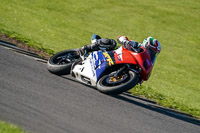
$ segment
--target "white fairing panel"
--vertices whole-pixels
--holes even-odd
[[[87,84],[89,84],[93,86],[96,86],[97,78],[95,69],[95,65],[93,59],[92,60],[92,55],[89,55],[85,61],[83,61],[81,65],[79,64],[74,67],[72,71],[74,72],[76,79]]]
[[[96,52],[92,52],[82,63],[83,64],[79,64],[75,65],[72,71],[74,74],[76,79],[87,84],[94,86],[96,86],[97,81],[97,77],[98,79],[102,71],[104,71],[105,67],[106,66],[101,64],[107,62],[107,59],[103,53],[95,51]],[[123,60],[122,53],[122,47],[121,47],[114,51],[117,53],[117,57],[119,60]],[[98,67],[98,69],[96,68],[95,70],[95,67]]]
[[[123,60],[122,53],[122,46],[120,47],[116,50],[115,51],[121,60]]]

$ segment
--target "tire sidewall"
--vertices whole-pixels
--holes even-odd
[[[54,74],[59,75],[65,75],[70,73],[71,65],[74,63],[69,63],[61,65],[55,64],[54,61],[56,58],[60,56],[70,52],[74,52],[78,50],[76,49],[70,49],[68,50],[62,51],[58,53],[57,53],[51,57],[49,59],[47,63],[47,67],[48,71]]]
[[[132,88],[138,83],[139,79],[138,75],[134,72],[132,71],[127,72],[129,73],[129,75],[130,79],[124,83],[121,84],[116,86],[105,86],[102,84],[103,80],[104,80],[110,75],[105,75],[101,78],[99,80],[97,84],[97,89],[101,92],[107,94],[119,94],[128,90]]]

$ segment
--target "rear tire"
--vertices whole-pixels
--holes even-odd
[[[107,94],[121,94],[121,93],[126,91],[132,88],[138,83],[139,79],[138,75],[134,72],[133,71],[129,71],[128,74],[127,80],[126,78],[125,81],[121,82],[120,84],[112,85],[107,82],[108,78],[110,78],[109,75],[106,75],[99,79],[98,83],[97,84],[97,89],[101,92]]]
[[[58,53],[57,53],[51,57],[50,58],[47,63],[47,67],[48,71],[54,74],[59,75],[65,75],[70,73],[71,65],[74,63],[72,62],[65,62],[61,64],[57,62],[58,58],[65,56],[69,54],[73,54],[72,55],[74,59],[75,60],[79,58],[80,58],[79,55],[76,54],[77,49],[71,49],[69,50],[62,51]]]

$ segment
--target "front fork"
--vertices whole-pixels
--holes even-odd
[[[125,65],[118,70],[119,71],[112,72],[109,76],[113,77],[117,77],[123,73],[125,70],[125,72],[132,71],[136,73],[137,74],[139,74],[139,71],[135,70],[136,69],[131,68],[129,64],[125,64]],[[140,69],[139,68],[139,70],[140,70]]]
[[[131,68],[129,64],[125,64],[120,70],[119,68],[119,72],[116,74],[121,74],[121,72],[124,72],[122,71],[126,69],[126,71],[131,71],[135,72],[139,77],[141,75],[139,73],[141,72],[141,68],[137,68],[139,69],[137,70],[133,68]],[[142,85],[143,81],[144,80],[140,80],[138,83],[140,84],[140,87]]]

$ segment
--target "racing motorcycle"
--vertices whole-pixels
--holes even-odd
[[[82,59],[77,53],[77,49],[71,49],[60,52],[54,55],[48,60],[47,67],[48,71],[54,74],[59,75],[64,75],[71,74],[72,77],[85,84],[95,87],[99,91],[106,94],[119,94],[128,90],[148,79],[152,70],[153,65],[153,61],[155,57],[151,55],[146,49],[142,48],[132,51],[128,50],[122,46],[114,50],[109,51],[103,50],[95,51],[88,54]]]

